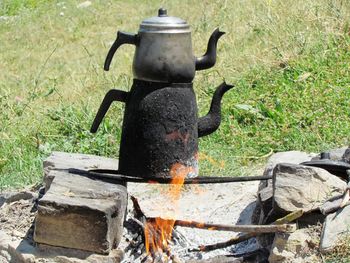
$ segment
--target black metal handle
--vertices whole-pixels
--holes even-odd
[[[119,90],[118,90],[113,89],[108,91],[103,100],[100,106],[92,125],[90,131],[91,133],[95,133],[97,130],[101,122],[108,110],[113,101],[116,101],[127,102],[128,92]]]
[[[120,31],[117,32],[117,37],[115,41],[111,47],[107,55],[104,65],[104,70],[107,71],[109,70],[110,64],[117,49],[123,44],[132,44],[137,45],[138,43],[138,35],[136,34],[128,33]]]

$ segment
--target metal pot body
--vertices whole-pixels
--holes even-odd
[[[192,51],[191,32],[179,33],[168,32],[166,33],[139,32],[138,36],[139,40],[134,57],[133,64],[133,73],[135,78],[138,79],[147,81],[173,83],[191,83],[195,75],[195,59]]]
[[[198,146],[198,125],[197,106],[194,92],[191,83],[181,84],[172,84],[148,82],[138,80],[134,80],[126,105],[123,124],[119,158],[119,171],[124,174],[147,178],[158,177],[174,177],[173,170],[180,167],[185,168],[186,177],[198,176],[198,162],[197,158]]]

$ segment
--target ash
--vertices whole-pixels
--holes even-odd
[[[258,187],[258,182],[246,182],[242,183],[215,184],[207,185],[187,185],[183,187],[179,201],[175,204],[168,200],[166,194],[168,185],[150,184],[128,184],[128,193],[138,199],[141,208],[147,217],[161,217],[165,218],[169,215],[175,219],[190,220],[198,221],[207,223],[224,224],[251,224],[251,217],[255,207],[256,195]],[[207,252],[192,252],[191,250],[195,249],[202,245],[209,245],[227,241],[232,238],[238,235],[239,233],[188,228],[178,226],[174,228],[172,239],[169,245],[168,256],[160,260],[151,259],[146,255],[142,229],[138,223],[134,221],[134,213],[132,203],[129,199],[128,206],[128,211],[124,228],[124,233],[119,248],[124,250],[125,254],[123,263],[140,262],[192,262],[200,262],[223,255],[226,256],[232,256],[242,254],[256,250],[258,246],[254,238],[239,244]]]

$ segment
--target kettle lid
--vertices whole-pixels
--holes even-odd
[[[189,24],[181,18],[173,17],[167,15],[167,10],[162,8],[161,7],[158,11],[158,16],[153,17],[143,20],[140,26],[139,32],[163,33],[189,33],[190,29]]]

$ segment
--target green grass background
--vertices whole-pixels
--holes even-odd
[[[0,190],[40,182],[42,174],[42,160],[53,151],[81,152],[117,158],[124,105],[115,102],[96,135],[89,134],[89,129],[97,109],[105,93],[112,88],[128,90],[132,83],[131,67],[134,50],[133,46],[123,46],[117,51],[109,72],[104,72],[102,67],[108,50],[116,35],[117,30],[136,32],[142,19],[156,15],[159,6],[167,7],[169,15],[180,17],[191,23],[194,53],[199,56],[205,52],[206,44],[211,32],[217,27],[228,33],[219,40],[217,64],[211,69],[197,73],[194,83],[200,115],[206,115],[214,89],[224,80],[237,86],[223,97],[222,123],[218,131],[200,140],[201,174],[229,175],[240,174],[266,162],[266,157],[274,151],[297,150],[317,152],[335,147],[349,144],[350,122],[349,100],[350,96],[350,0],[295,0],[179,1],[127,1],[95,0],[88,8],[78,8],[79,1],[11,0],[0,0]]]

